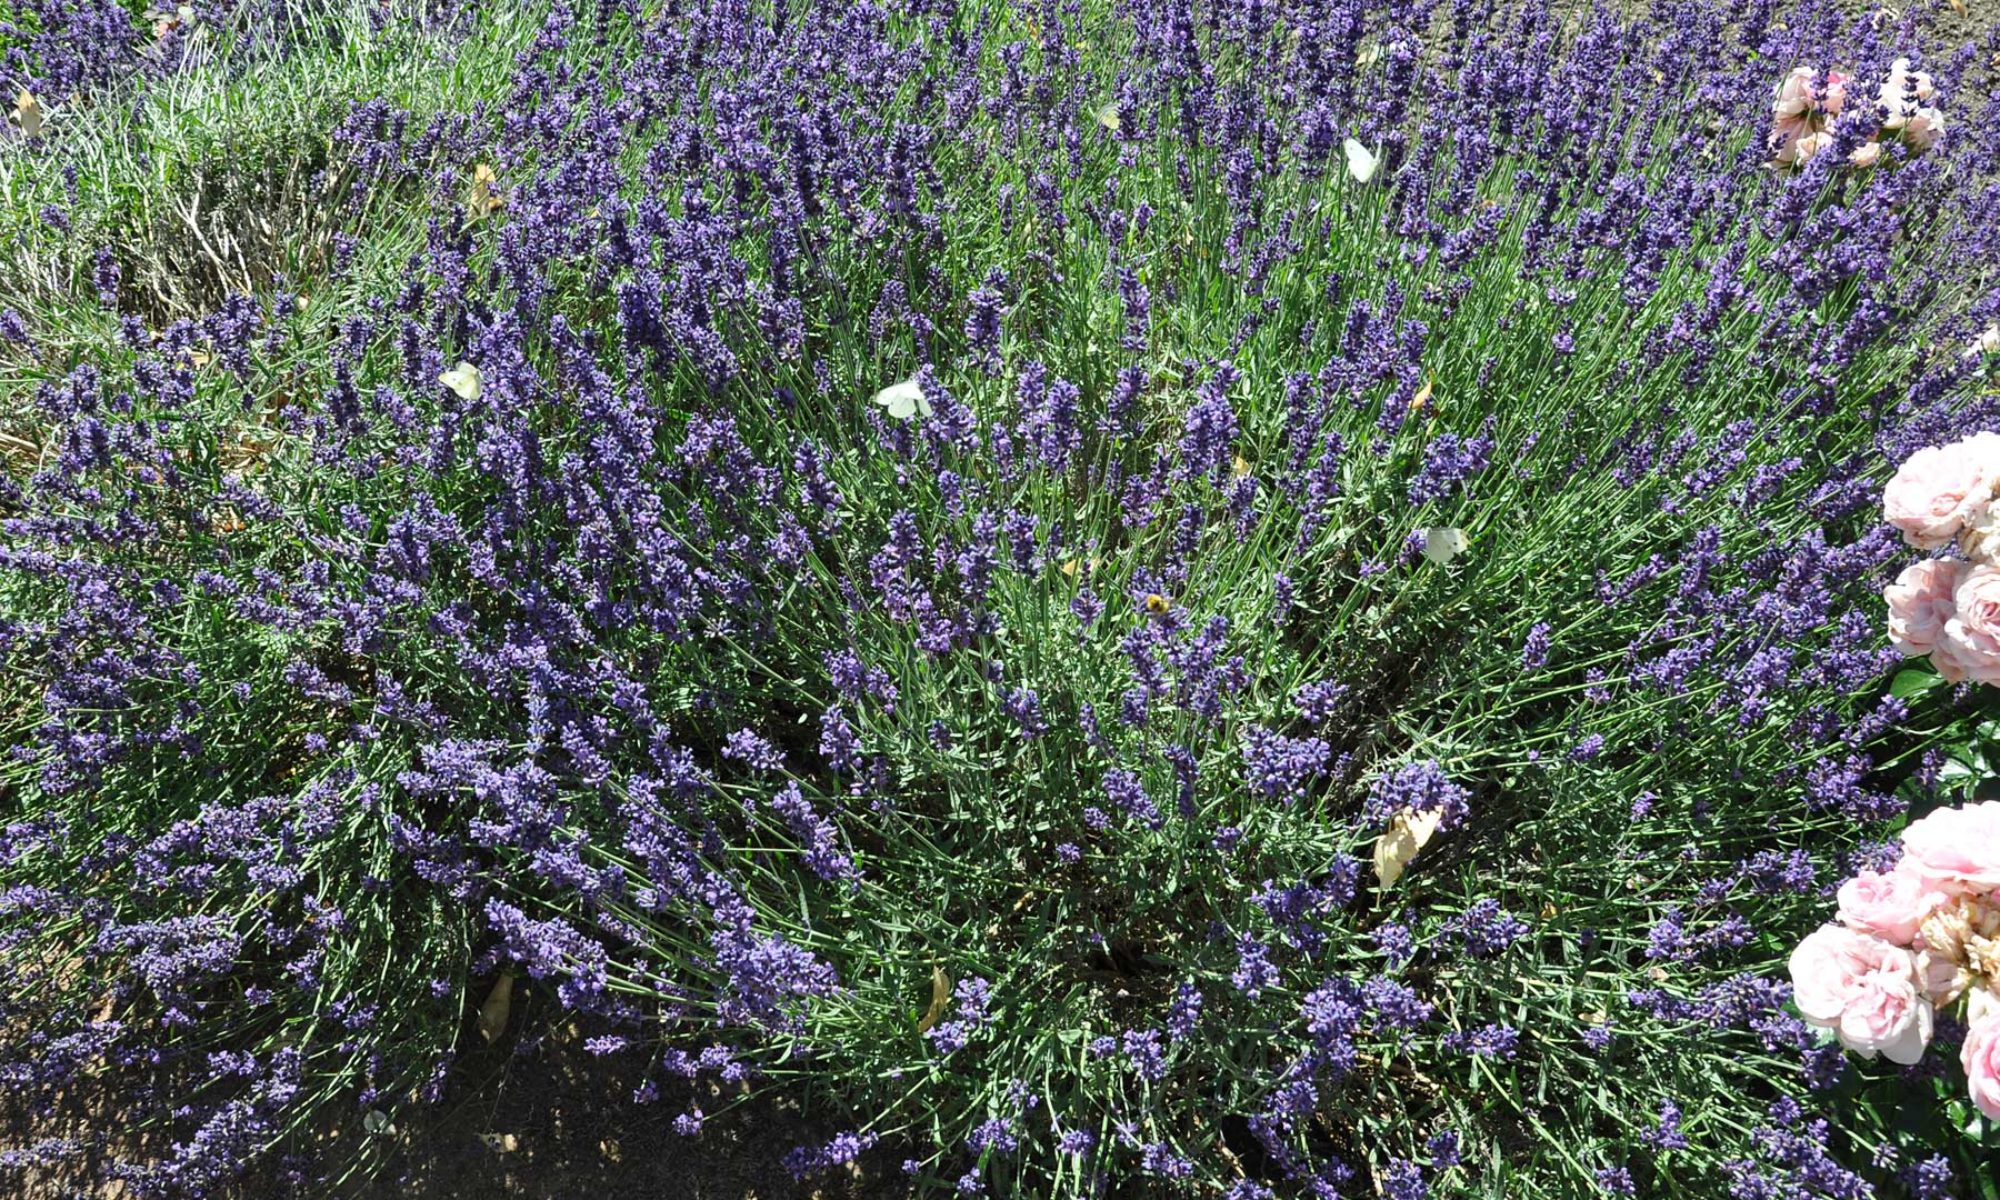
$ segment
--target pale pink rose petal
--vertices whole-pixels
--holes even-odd
[[[1953,594],[1954,611],[1936,633],[1934,661],[1945,660],[1966,678],[1991,685],[2000,685],[2000,568],[1978,564],[1961,574]]]
[[[1991,1119],[2000,1120],[2000,1014],[1992,1014],[1974,1022],[1968,1030],[1961,1052],[1961,1063],[1966,1073],[1970,1098],[1982,1114]]]
[[[1796,161],[1802,164],[1810,160],[1833,143],[1834,137],[1830,132],[1821,131],[1807,134],[1797,139],[1793,149]]]
[[[2000,322],[1991,324],[1968,343],[1963,351],[1963,357],[1970,359],[1977,359],[1989,354],[2000,352]]]
[[[1883,593],[1889,609],[1888,631],[1892,646],[1907,658],[1931,654],[1946,622],[1955,612],[1954,593],[1969,565],[1955,560],[1933,559],[1910,564]]]
[[[1931,885],[1928,879],[1915,869],[1899,867],[1887,873],[1864,871],[1844,883],[1837,892],[1837,915],[1841,922],[1857,932],[1871,934],[1900,946],[1908,946],[1915,940],[1922,921],[1949,898],[1943,891]]]
[[[1948,446],[1920,448],[1903,463],[1886,486],[1883,499],[1884,519],[1900,531],[1907,543],[1923,549],[1938,549],[1947,544],[1992,502],[1996,483],[2000,483],[2000,435],[1982,433]]]
[[[1787,112],[1802,112],[1816,101],[1816,92],[1814,86],[1815,68],[1801,66],[1793,68],[1774,88],[1774,114],[1783,115]]]
[[[1916,1062],[1933,1033],[1934,1011],[1916,970],[1916,955],[1883,939],[1836,925],[1825,925],[1803,940],[1790,957],[1794,1002],[1809,1023],[1831,1028],[1844,1047],[1870,1058],[1880,1053],[1899,1063]]]
[[[1905,851],[1897,867],[1923,875],[1933,886],[1953,888],[1963,891],[1989,891],[2000,888],[2000,801],[1988,801],[1955,808],[1939,808],[1907,826],[1900,835]]]
[[[1963,994],[1970,981],[1970,975],[1954,958],[1925,950],[1917,954],[1917,969],[1920,982],[1934,1009],[1947,1007]]]
[[[1969,676],[1966,667],[1958,661],[1950,644],[1942,638],[1942,630],[1940,637],[1930,656],[1930,662],[1943,680],[1954,685],[1968,682]]]
[[[1825,1027],[1838,1020],[1845,1007],[1852,980],[1858,972],[1860,957],[1857,947],[1865,936],[1838,925],[1825,925],[1801,941],[1788,958],[1794,1002],[1808,1021]]]
[[[1945,129],[1945,118],[1941,111],[1935,108],[1926,107],[1914,110],[1903,129],[1903,139],[1919,152],[1926,151],[1935,145],[1942,136]]]
[[[1933,1032],[1934,1016],[1929,999],[1920,991],[1914,972],[1885,969],[1870,972],[1858,981],[1835,1028],[1837,1038],[1845,1048],[1871,1059],[1878,1053],[1895,1062],[1906,1066],[1919,1060]]]

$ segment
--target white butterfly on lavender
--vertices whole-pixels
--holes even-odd
[[[889,416],[900,421],[907,421],[917,416],[930,417],[933,411],[914,375],[909,379],[888,386],[877,392],[873,398],[873,402],[885,408]]]

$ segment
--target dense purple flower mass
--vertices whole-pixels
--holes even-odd
[[[783,1163],[804,1177],[884,1155],[921,1194],[1351,1196],[1642,1194],[1670,1170],[1688,1195],[1937,1195],[1988,1146],[1879,1119],[1912,1080],[1824,1052],[1778,977],[1773,948],[1808,933],[1817,894],[1988,763],[1976,698],[1907,667],[1883,635],[1878,590],[1915,557],[1873,510],[1893,463],[2000,422],[1984,330],[2000,316],[2000,118],[1991,41],[1960,46],[1949,14],[1670,0],[1643,15],[1461,0],[969,5],[940,0],[554,5],[505,21],[472,5],[376,6],[345,16],[224,2],[145,17],[103,0],[26,0],[0,20],[10,147],[29,167],[6,240],[0,362],[19,403],[0,412],[0,1076],[27,1106],[55,1112],[83,1085],[120,1088],[134,1146],[0,1146],[0,1189],[49,1161],[92,1162],[141,1196],[219,1195],[241,1171],[284,1164],[308,1194],[344,1179],[367,1112],[399,1117],[447,1094],[467,1038],[533,1054],[537,1034],[475,1024],[497,994],[644,1072],[635,1096],[799,1092],[835,1120]],[[94,129],[151,128],[177,79],[230,85],[372,30],[485,65],[441,93],[383,85],[309,130],[316,199],[297,238],[203,291],[129,219],[131,180],[93,184]],[[677,1101],[659,1119],[681,1137],[714,1139],[720,1105]],[[178,160],[141,179],[200,179]]]
[[[1450,828],[1465,822],[1469,812],[1470,791],[1448,778],[1440,764],[1434,761],[1423,761],[1406,765],[1384,774],[1370,786],[1364,810],[1366,819],[1374,823],[1385,823],[1398,811],[1440,814],[1439,828]]]

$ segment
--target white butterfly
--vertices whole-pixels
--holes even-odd
[[[1421,530],[1424,543],[1422,552],[1425,558],[1434,563],[1445,564],[1468,548],[1469,542],[1463,530],[1456,527],[1434,527]]]
[[[482,389],[483,377],[478,367],[469,362],[461,361],[457,366],[442,373],[438,378],[440,382],[464,400],[470,401],[479,399]]]
[[[1344,140],[1343,149],[1349,174],[1358,182],[1365,184],[1373,178],[1379,166],[1379,157],[1356,139],[1349,137]]]
[[[891,417],[900,421],[906,421],[916,416],[930,417],[933,410],[916,379],[912,378],[885,387],[872,398],[875,403],[883,406]]]

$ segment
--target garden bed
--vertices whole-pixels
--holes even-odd
[[[1993,493],[2000,480],[2000,48],[1989,14],[1679,3],[1613,11],[1483,4],[888,3],[213,3],[146,11],[105,0],[28,0],[0,28],[12,117],[0,170],[0,1076],[11,1104],[0,1181],[111,1194],[1291,1196],[1991,1196],[1987,920],[1988,879],[1938,829],[1984,830],[2000,640]]]

